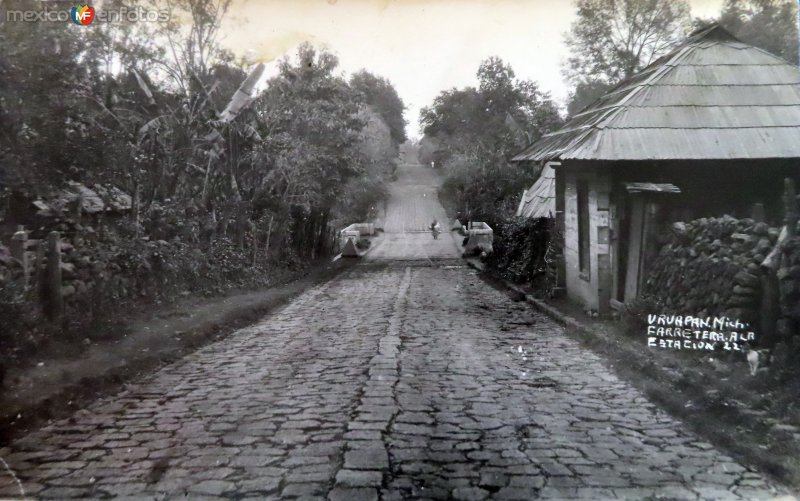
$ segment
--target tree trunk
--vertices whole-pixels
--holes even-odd
[[[318,255],[324,255],[328,249],[326,247],[327,245],[326,240],[328,233],[329,210],[322,213],[322,219],[319,233],[317,241]]]
[[[140,211],[141,203],[140,188],[140,184],[137,179],[135,189],[133,204],[134,219],[135,235],[137,239],[140,237]]]
[[[61,262],[60,241],[58,232],[53,231],[48,234],[47,280],[47,316],[52,320],[58,320],[63,316],[64,306],[62,293],[61,289],[62,285]]]
[[[252,226],[253,231],[252,232],[252,243],[253,251],[252,266],[255,268],[257,264],[258,250],[258,226],[254,223]]]
[[[268,258],[269,256],[270,241],[273,223],[274,216],[270,216],[270,220],[269,220],[267,233],[265,245],[265,257]]]

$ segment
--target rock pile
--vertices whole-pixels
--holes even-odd
[[[738,219],[728,216],[717,218],[703,218],[687,223],[675,223],[672,227],[672,234],[649,268],[645,286],[647,295],[657,299],[669,312],[702,316],[727,316],[752,324],[758,321],[762,294],[760,265],[777,241],[779,230],[751,219]]]

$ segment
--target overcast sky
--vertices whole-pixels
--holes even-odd
[[[407,106],[406,116],[409,136],[418,137],[418,109],[429,104],[438,93],[446,88],[467,86],[476,84],[475,73],[481,61],[495,54],[510,63],[518,77],[535,80],[563,106],[568,92],[560,69],[568,54],[562,38],[576,16],[572,0],[234,0],[234,5],[223,23],[223,44],[242,57],[247,52],[266,62],[274,61],[305,40],[326,47],[338,55],[342,71],[349,74],[363,68],[390,79]],[[712,17],[719,12],[723,0],[690,0],[693,16]]]

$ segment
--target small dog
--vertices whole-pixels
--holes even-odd
[[[752,348],[749,344],[745,344],[743,347],[749,366],[751,376],[755,376],[758,371],[758,369],[767,365],[770,359],[770,351],[767,349],[761,349],[757,350]]]

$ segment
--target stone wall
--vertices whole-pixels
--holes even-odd
[[[22,246],[23,254],[15,250],[0,244],[0,350],[6,362],[30,357],[52,340],[80,343],[94,333],[103,334],[98,321],[126,314],[133,306],[151,302],[156,304],[190,295],[196,297],[222,294],[231,289],[243,289],[268,286],[285,278],[291,273],[274,260],[261,259],[254,266],[252,249],[243,248],[224,236],[206,244],[187,243],[179,239],[148,241],[112,231],[93,233],[84,231],[61,235],[59,245],[55,277],[51,274],[49,242],[43,238],[44,245],[38,246],[39,240],[29,240]],[[61,291],[54,309],[54,290]]]
[[[687,223],[676,223],[671,226],[672,231],[646,275],[645,296],[653,300],[668,313],[707,316],[723,315],[756,325],[759,321],[762,297],[761,263],[773,248],[779,234],[779,229],[770,227],[765,223],[758,223],[751,219],[738,219],[728,216],[717,218],[703,218]]]

